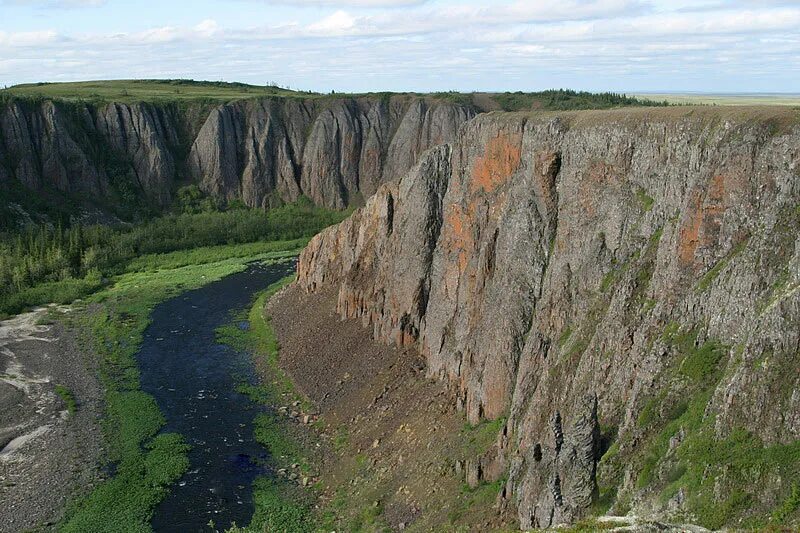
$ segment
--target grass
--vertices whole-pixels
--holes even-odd
[[[639,415],[638,424],[646,433],[637,453],[641,464],[636,485],[640,490],[653,491],[663,505],[683,488],[691,518],[707,528],[716,529],[736,523],[737,527],[760,528],[790,520],[800,504],[797,486],[786,487],[781,502],[771,513],[764,510],[760,488],[770,479],[797,479],[800,474],[800,443],[766,445],[755,436],[741,428],[734,428],[728,435],[718,436],[715,429],[715,414],[707,409],[717,385],[723,374],[723,364],[729,348],[711,338],[699,344],[696,330],[682,331],[674,322],[666,328],[662,338],[677,354],[676,361],[661,378],[670,382],[669,392],[662,392],[646,402]],[[683,433],[683,438],[669,455],[670,442],[677,433]]]
[[[645,212],[649,212],[652,208],[654,204],[654,199],[648,195],[643,188],[636,188],[636,197],[642,208]]]
[[[87,101],[100,104],[111,102],[129,103],[144,102],[166,104],[183,104],[201,102],[212,104],[237,100],[268,97],[325,99],[366,96],[385,100],[395,96],[427,97],[438,101],[475,108],[482,98],[491,101],[490,109],[500,108],[506,111],[543,110],[602,109],[633,106],[663,106],[666,102],[653,99],[610,93],[594,93],[561,89],[554,89],[536,92],[464,93],[453,91],[430,93],[391,93],[387,92],[354,94],[344,93],[319,93],[308,91],[297,91],[273,85],[261,86],[247,84],[179,79],[142,79],[138,80],[102,80],[77,82],[21,84],[0,91],[0,104],[3,98],[55,99],[73,102]]]
[[[269,96],[292,97],[300,96],[307,97],[321,96],[317,93],[294,91],[276,86],[258,86],[241,83],[232,83],[186,80],[108,80],[106,81],[94,81],[55,83],[40,83],[16,85],[4,90],[0,94],[19,97],[51,98],[74,101],[79,100],[110,101],[127,103],[138,102],[167,102],[197,100],[226,101]]]
[[[304,248],[309,239],[303,238],[286,241],[271,241],[201,247],[188,250],[182,250],[166,253],[150,254],[138,257],[128,262],[125,268],[126,272],[150,272],[165,269],[173,269],[191,265],[198,265],[212,263],[231,258],[257,258],[265,254],[269,254],[271,258],[291,257],[297,254],[297,250]],[[276,255],[276,252],[286,252],[281,255]]]
[[[786,520],[800,508],[800,483],[796,482],[792,485],[791,494],[773,511],[770,517],[771,522],[778,524],[782,524],[786,522]]]
[[[497,439],[499,433],[506,422],[506,418],[502,417],[494,420],[484,420],[475,425],[466,424],[461,432],[461,440],[462,446],[459,459],[473,459],[481,455],[487,451]]]
[[[712,94],[690,93],[639,93],[631,96],[659,101],[665,101],[674,105],[707,105],[730,106],[771,105],[794,106],[800,106],[800,94]]]
[[[278,281],[256,295],[250,307],[234,314],[230,323],[216,329],[217,341],[239,350],[251,352],[263,374],[268,374],[270,379],[258,384],[244,383],[236,389],[248,395],[253,401],[274,409],[278,404],[297,399],[307,408],[307,404],[296,392],[292,382],[278,364],[279,346],[270,318],[265,311],[266,302],[279,290],[294,280],[294,274]],[[266,531],[284,532],[309,531],[313,529],[315,521],[311,511],[309,493],[295,484],[279,479],[260,477],[254,485],[255,514],[248,527],[237,527],[230,529],[230,533],[244,533]],[[306,474],[311,470],[307,454],[300,442],[293,437],[291,429],[273,410],[257,413],[254,422],[254,434],[257,441],[268,450],[272,466],[287,468],[294,464],[298,465],[301,474]],[[245,319],[250,327],[243,329],[238,326]]]
[[[135,354],[139,347],[153,307],[165,299],[245,269],[251,258],[232,257],[212,263],[185,266],[172,269],[125,273],[115,277],[107,288],[87,299],[86,305],[76,311],[69,320],[84,332],[83,341],[89,343],[98,357],[100,377],[106,390],[105,399],[106,406],[103,429],[109,459],[115,466],[115,474],[99,484],[88,494],[71,503],[60,529],[65,532],[106,531],[150,531],[149,521],[153,510],[168,492],[169,486],[188,469],[188,447],[181,436],[173,433],[159,433],[165,421],[152,396],[141,391]],[[278,260],[283,257],[283,252],[273,252],[273,259]],[[265,261],[271,257],[268,252],[257,256]]]
[[[61,398],[69,414],[74,415],[77,411],[77,402],[74,395],[71,390],[64,386],[59,384],[55,386],[55,391],[57,395]]]
[[[463,484],[461,488],[461,497],[451,509],[448,513],[448,519],[451,524],[459,522],[469,510],[475,507],[490,507],[506,483],[506,479],[502,478],[490,483],[483,482],[473,489],[468,484]]]
[[[696,287],[696,291],[699,293],[705,292],[712,284],[717,279],[719,275],[735,257],[743,251],[749,241],[746,239],[736,245],[735,245],[725,257],[719,261],[701,278]]]

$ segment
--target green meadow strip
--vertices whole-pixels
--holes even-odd
[[[250,308],[234,314],[230,323],[217,329],[217,340],[238,350],[250,352],[256,363],[269,374],[269,379],[258,384],[244,383],[238,387],[239,392],[246,394],[254,401],[272,409],[262,411],[254,418],[254,433],[256,440],[269,451],[271,465],[276,469],[284,468],[301,476],[309,473],[309,463],[301,443],[293,438],[285,419],[275,414],[273,408],[291,401],[300,401],[303,408],[308,406],[296,392],[291,380],[279,366],[279,344],[266,309],[266,302],[282,288],[294,280],[293,274],[278,281],[256,295]],[[254,495],[255,513],[248,527],[232,527],[227,533],[289,532],[314,531],[315,527],[308,493],[296,483],[278,477],[262,476],[254,482]],[[237,325],[243,320],[248,320],[249,327],[244,331]]]
[[[103,431],[113,474],[84,496],[71,504],[59,529],[67,533],[96,531],[111,532],[149,532],[153,510],[169,491],[169,487],[188,469],[188,446],[180,434],[159,432],[166,422],[153,397],[141,391],[139,371],[135,357],[155,306],[170,297],[244,270],[252,260],[283,261],[288,252],[264,252],[254,257],[233,257],[210,263],[157,270],[158,265],[169,266],[181,262],[170,254],[158,260],[151,258],[145,264],[149,267],[146,271],[125,273],[114,278],[110,286],[89,298],[68,320],[81,331],[89,352],[96,354],[101,380],[106,390],[105,398],[106,404]]]

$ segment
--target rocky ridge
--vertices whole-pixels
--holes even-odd
[[[507,476],[500,505],[515,513],[522,528],[547,527],[603,512],[699,522],[706,527],[799,524],[796,480],[800,472],[800,141],[800,112],[773,108],[733,109],[672,108],[537,114],[486,113],[463,125],[454,142],[431,149],[401,180],[381,185],[375,195],[346,221],[315,236],[300,258],[297,284],[311,293],[334,286],[338,291],[337,313],[361,319],[379,340],[418,348],[427,360],[428,374],[451,383],[470,422],[507,417],[494,449],[479,460],[478,477],[489,482]]]
[[[44,100],[10,99],[0,106],[0,183],[14,179],[32,191],[56,190],[99,203],[111,203],[126,195],[140,196],[155,206],[167,206],[177,185],[194,183],[214,197],[227,200],[240,200],[250,207],[266,207],[307,195],[318,204],[337,209],[364,202],[382,182],[399,177],[411,167],[423,151],[438,143],[452,141],[459,126],[478,112],[472,107],[424,97],[393,96],[389,97],[299,98],[267,98],[235,101],[216,106],[201,102],[192,104],[110,103],[101,105]]]

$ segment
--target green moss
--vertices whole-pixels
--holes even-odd
[[[603,277],[601,281],[600,289],[602,293],[605,293],[616,280],[618,274],[617,270],[613,269],[606,273]]]
[[[760,528],[766,524],[764,509],[759,510],[759,489],[768,478],[795,479],[800,475],[800,442],[784,445],[766,446],[749,432],[739,429],[720,439],[715,436],[715,415],[707,412],[707,406],[723,373],[722,363],[728,348],[712,339],[698,345],[696,331],[682,332],[677,324],[670,324],[662,336],[677,352],[676,365],[667,370],[663,377],[672,385],[646,404],[639,417],[640,426],[651,428],[642,452],[637,487],[641,489],[656,488],[662,505],[683,488],[687,507],[701,525],[714,530],[733,523]],[[684,436],[669,460],[665,460],[671,439],[681,431]],[[784,496],[788,510],[794,504],[788,486]]]
[[[294,464],[299,464],[302,472],[307,472],[309,463],[304,452],[296,440],[292,438],[286,430],[285,424],[275,416],[265,413],[261,413],[255,417],[254,423],[255,427],[254,431],[256,440],[268,450],[273,460],[281,466],[288,466]]]
[[[452,507],[448,513],[448,520],[452,525],[460,520],[474,507],[488,507],[493,503],[497,496],[506,484],[506,479],[502,478],[490,483],[482,482],[476,487],[472,489],[468,484],[463,484],[461,488],[461,497],[457,500],[457,504]]]
[[[784,524],[787,520],[790,517],[800,509],[800,483],[795,482],[788,497],[772,512],[770,517],[772,522],[778,524]]]
[[[380,533],[384,532],[388,533],[392,530],[382,518],[384,511],[383,504],[379,501],[375,501],[362,507],[361,511],[351,518],[347,523],[347,531],[355,533]]]
[[[348,446],[349,442],[349,432],[346,426],[343,425],[338,427],[334,436],[333,440],[333,444],[334,448],[338,453],[342,453]]]
[[[697,431],[690,434],[677,450],[677,457],[686,470],[676,483],[687,489],[689,507],[697,516],[701,524],[712,529],[717,529],[733,522],[736,517],[745,517],[751,527],[763,527],[767,522],[760,516],[748,516],[759,495],[759,486],[769,478],[778,476],[782,479],[797,479],[800,474],[800,442],[784,445],[765,446],[755,436],[741,429],[732,431],[725,439],[715,439],[712,424],[707,423]],[[797,508],[796,486],[787,488],[783,507],[776,511],[783,520],[792,513],[791,507]],[[719,480],[728,490],[723,490],[722,500],[717,497]]]
[[[747,239],[734,246],[728,254],[716,264],[701,278],[696,287],[696,292],[705,292],[717,278],[722,271],[730,262],[734,258],[743,251],[749,241]]]
[[[639,186],[636,190],[636,197],[642,208],[644,212],[649,212],[652,208],[654,204],[654,199],[648,195],[644,189]]]
[[[462,444],[458,459],[466,460],[475,458],[482,455],[489,450],[496,440],[498,435],[506,423],[506,418],[502,417],[494,420],[484,420],[475,425],[466,424],[461,431],[461,436],[460,441]]]
[[[77,402],[71,390],[66,387],[62,385],[56,385],[55,390],[56,394],[61,398],[65,405],[69,414],[75,414],[77,410]]]
[[[557,341],[559,347],[563,347],[571,337],[572,331],[571,327],[567,326],[562,332]]]
[[[727,348],[718,342],[712,340],[704,343],[700,346],[691,348],[681,362],[679,368],[679,372],[684,376],[696,382],[702,382],[710,384],[716,382],[719,375],[719,363],[722,358],[727,352]]]

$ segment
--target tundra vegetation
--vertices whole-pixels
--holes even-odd
[[[180,434],[159,432],[165,421],[153,397],[141,391],[135,356],[155,305],[169,297],[242,270],[252,261],[280,261],[296,255],[311,236],[349,213],[318,208],[305,199],[268,211],[246,209],[242,206],[217,206],[191,190],[179,193],[180,200],[170,212],[136,225],[37,224],[0,237],[0,315],[11,315],[40,304],[74,302],[74,312],[60,318],[78,331],[88,353],[96,354],[96,366],[105,389],[105,415],[102,425],[110,467],[108,477],[85,494],[77,496],[70,504],[60,527],[61,531],[150,531],[149,520],[155,507],[167,493],[168,487],[188,469],[188,447]],[[256,521],[266,521],[263,509],[268,508],[270,499],[280,496],[267,480],[261,480],[256,491],[259,510]],[[266,420],[257,422],[258,439],[275,447],[282,435]],[[61,386],[57,390],[69,412],[75,412],[79,405],[70,391]],[[272,354],[269,338],[260,338],[254,347]]]
[[[308,238],[324,227],[342,219],[347,213],[317,208],[304,198],[297,202],[267,211],[247,209],[240,206],[222,210],[211,207],[201,210],[188,203],[179,204],[176,211],[134,226],[40,224],[28,226],[20,231],[0,234],[0,316],[18,313],[27,308],[48,303],[66,303],[93,293],[108,283],[113,276],[124,273],[211,262],[233,256],[242,258],[268,252],[302,247]]]

